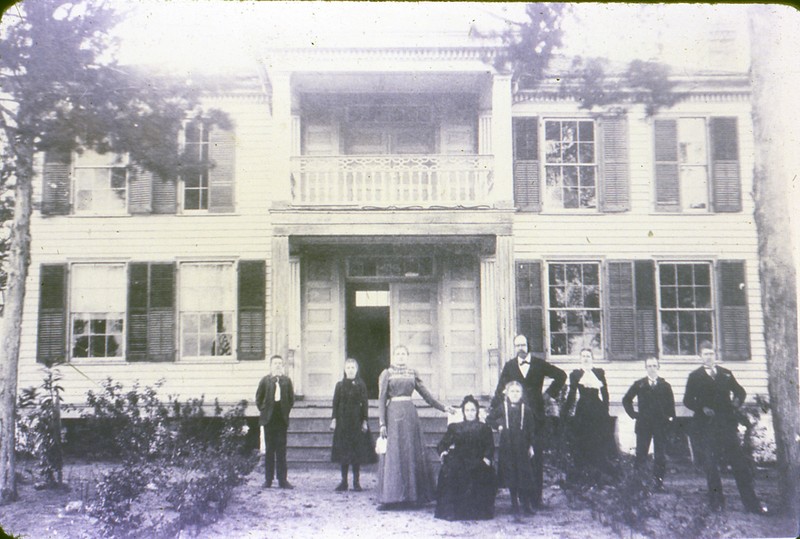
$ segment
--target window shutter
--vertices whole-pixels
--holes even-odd
[[[723,360],[746,360],[750,358],[749,308],[748,310],[745,271],[745,262],[738,260],[721,260],[717,264],[719,296],[720,346]]]
[[[538,131],[538,117],[533,117],[513,118],[514,164],[514,195],[515,205],[519,210],[541,212],[541,186],[539,166]]]
[[[41,265],[40,270],[39,289],[40,293],[37,341],[37,361],[49,365],[66,360],[66,340],[67,328],[66,305],[66,279],[67,273],[65,264],[54,264],[52,265]]]
[[[678,158],[677,120],[654,120],[655,162],[656,200],[656,209],[662,211],[680,211],[679,169]]]
[[[148,343],[147,335],[148,321],[148,295],[149,267],[147,263],[130,263],[128,269],[128,295],[127,340],[127,361],[147,361]]]
[[[637,353],[640,359],[650,356],[658,356],[657,329],[656,294],[655,273],[655,263],[651,260],[639,260],[634,262],[634,271],[636,315],[636,329]]]
[[[44,156],[43,177],[41,214],[46,215],[66,215],[70,214],[71,184],[71,158],[68,152],[47,151]]]
[[[266,265],[265,261],[240,261],[238,269],[238,311],[238,359],[243,360],[261,360],[265,358],[265,291]]]
[[[530,352],[539,353],[544,353],[545,349],[544,336],[544,319],[541,268],[541,262],[521,262],[516,264],[517,329],[519,334],[525,335],[528,341]]]
[[[606,338],[608,359],[615,360],[631,360],[637,358],[636,339],[636,319],[633,263],[629,261],[609,261],[606,266],[607,274],[607,299],[608,311],[607,322],[608,334]]]
[[[175,333],[176,329],[175,298],[175,263],[152,263],[149,267],[149,290],[147,320],[147,356],[149,361],[173,361],[175,357]]]
[[[599,121],[603,144],[602,157],[602,182],[600,186],[602,197],[601,202],[603,212],[622,212],[630,210],[630,187],[628,153],[628,133],[627,118],[624,116],[605,117]]]
[[[224,130],[213,127],[209,133],[209,159],[211,164],[209,171],[209,212],[228,213],[234,211],[234,176],[235,138],[233,130]]]
[[[737,122],[736,118],[722,117],[710,118],[711,158],[711,172],[714,212],[738,212],[742,210],[741,180],[739,168]]]
[[[152,212],[153,208],[152,200],[153,198],[153,187],[154,177],[153,173],[134,165],[130,167],[128,172],[129,184],[129,196],[128,205],[130,214],[148,214]]]
[[[177,210],[177,182],[174,180],[166,180],[154,175],[152,177],[152,213],[157,214],[175,214]]]

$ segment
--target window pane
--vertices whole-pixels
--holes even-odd
[[[120,345],[121,340],[118,336],[114,335],[109,335],[106,340],[106,347],[107,357],[120,357],[121,355],[122,349]]]
[[[698,264],[694,266],[694,276],[695,284],[700,285],[710,285],[710,269],[709,265],[705,264]]]
[[[214,355],[214,351],[215,335],[203,333],[199,335],[199,356],[210,356]]]
[[[200,355],[198,352],[198,337],[196,333],[189,332],[184,329],[182,341],[182,356],[192,357]]]
[[[589,121],[581,121],[579,124],[579,139],[582,141],[594,141],[594,126],[593,122]]]
[[[72,351],[72,358],[84,358],[89,357],[89,338],[85,336],[74,338],[74,343]]]
[[[184,192],[184,209],[189,210],[196,210],[201,209],[200,198],[200,191],[196,189],[186,189]]]
[[[584,305],[588,308],[600,308],[600,294],[599,287],[595,286],[588,286],[585,290]]]
[[[562,156],[562,162],[567,163],[578,163],[578,145],[575,141],[571,143],[566,143],[563,145]]]
[[[695,308],[694,301],[693,288],[691,287],[683,286],[678,288],[678,308]]]
[[[89,338],[90,340],[90,357],[106,357],[106,349],[105,345],[106,341],[106,337],[102,335],[94,335]]]
[[[659,268],[659,280],[662,285],[671,285],[676,283],[675,271],[676,271],[674,264],[662,264]]]
[[[565,334],[561,333],[552,333],[551,336],[551,349],[550,351],[552,355],[567,355],[567,339]]]

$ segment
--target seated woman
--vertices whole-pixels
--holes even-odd
[[[496,489],[495,473],[492,464],[494,445],[492,431],[490,427],[478,419],[479,403],[471,394],[462,400],[461,408],[464,421],[450,424],[437,448],[443,463],[439,474],[437,502],[435,517],[446,520],[484,520],[493,518]]]

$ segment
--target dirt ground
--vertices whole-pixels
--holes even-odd
[[[261,467],[257,468],[236,491],[223,519],[204,529],[191,531],[201,538],[292,538],[335,537],[387,539],[405,537],[476,537],[481,538],[532,537],[595,538],[618,536],[594,520],[588,508],[570,507],[563,492],[554,486],[546,488],[545,500],[549,508],[516,521],[510,511],[510,501],[506,491],[501,491],[497,499],[495,520],[479,522],[445,522],[433,518],[434,505],[402,511],[378,511],[375,497],[376,477],[374,465],[362,473],[363,492],[333,492],[338,480],[338,471],[333,469],[291,470],[289,478],[296,490],[262,489]],[[36,491],[29,482],[21,485],[21,501],[0,507],[0,523],[6,532],[32,538],[93,538],[99,535],[98,526],[82,513],[64,513],[66,503],[87,498],[88,485],[103,472],[104,464],[72,464],[65,467],[65,478],[72,486],[70,491]],[[725,477],[724,487],[728,500],[728,511],[712,517],[701,537],[796,537],[796,520],[779,516],[765,517],[744,513],[732,478]],[[667,492],[655,495],[659,505],[667,508],[679,497],[705,504],[705,482],[700,474],[685,469],[672,473],[667,480]],[[775,478],[772,470],[760,470],[757,483],[758,492],[767,504],[776,502]],[[672,537],[666,533],[657,537]]]

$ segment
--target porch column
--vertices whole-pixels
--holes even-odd
[[[494,166],[492,198],[499,207],[511,207],[513,203],[512,114],[512,102],[511,75],[495,74],[492,80],[491,111],[491,150],[494,157]]]
[[[497,295],[497,309],[499,340],[498,345],[501,361],[511,358],[513,354],[513,340],[517,330],[516,315],[515,265],[514,260],[513,237],[509,236],[496,236],[496,273]]]
[[[498,381],[501,361],[499,346],[499,332],[497,312],[498,301],[497,292],[496,257],[481,257],[480,267],[481,321],[481,378],[482,382],[481,391],[483,395],[491,395],[495,389]]]
[[[291,358],[292,364],[291,374],[296,394],[303,394],[302,373],[302,352],[301,345],[302,341],[301,314],[301,269],[299,257],[289,257],[289,291],[290,297],[288,305],[288,354]]]
[[[269,74],[272,90],[272,133],[269,159],[272,176],[270,183],[272,200],[273,205],[279,207],[287,206],[291,199],[291,164],[293,137],[291,74],[287,72],[276,71]]]
[[[294,358],[289,356],[289,324],[292,301],[291,294],[291,272],[289,252],[289,236],[273,236],[272,240],[271,261],[271,313],[272,317],[271,326],[270,353],[284,356],[288,373],[293,371]]]

